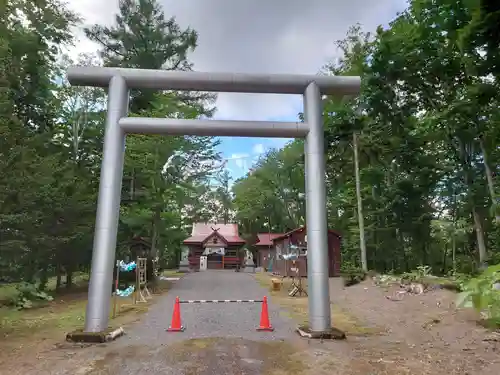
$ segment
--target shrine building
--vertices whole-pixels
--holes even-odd
[[[188,257],[189,263],[189,268],[196,271],[200,269],[200,259],[206,256],[206,269],[235,269],[238,265],[242,267],[244,253],[241,249],[245,242],[238,234],[238,224],[218,224],[194,223],[191,236],[182,242],[189,248],[189,253]]]

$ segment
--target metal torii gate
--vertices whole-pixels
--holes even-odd
[[[307,223],[308,253],[309,328],[313,332],[328,332],[331,328],[328,274],[327,214],[326,203],[324,143],[322,116],[322,94],[339,95],[357,95],[360,89],[360,77],[291,75],[277,74],[272,75],[190,72],[94,67],[70,67],[67,72],[69,82],[74,85],[109,88],[105,129],[104,148],[98,198],[90,281],[84,332],[103,332],[108,326],[112,281],[121,193],[126,133],[149,134],[217,136],[305,138],[306,219]],[[129,96],[129,89],[183,90],[194,91],[293,94],[303,94],[305,122],[230,121],[127,117]]]

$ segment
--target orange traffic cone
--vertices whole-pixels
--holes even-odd
[[[260,321],[260,325],[257,329],[257,331],[274,331],[274,328],[271,326],[268,311],[268,305],[267,298],[268,297],[264,296],[262,304],[261,316]]]
[[[180,302],[179,297],[176,297],[174,305],[174,308],[172,317],[171,324],[167,330],[169,332],[181,332],[185,330],[185,326],[184,328],[181,324],[180,306]]]

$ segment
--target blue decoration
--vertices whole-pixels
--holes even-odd
[[[136,264],[134,261],[127,264],[123,260],[119,262],[120,271],[125,272],[131,271],[135,269],[136,268]]]
[[[130,286],[125,289],[126,290],[121,290],[117,289],[116,291],[116,295],[120,297],[128,297],[134,292],[135,288],[134,286]]]

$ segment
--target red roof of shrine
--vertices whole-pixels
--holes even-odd
[[[272,241],[276,238],[283,236],[283,234],[281,233],[258,233],[257,235],[258,239],[256,243],[254,244],[257,246],[272,246],[273,242]]]
[[[209,237],[213,234],[216,233],[221,237],[229,244],[243,244],[246,242],[238,234],[238,224],[214,224],[198,223],[194,223],[191,236],[182,242],[185,244],[201,244]]]
[[[295,229],[279,236],[272,239],[273,243],[275,241],[281,240],[288,237],[292,234],[294,233],[298,233],[302,232],[306,230],[306,226],[302,226]],[[334,230],[330,229],[328,229],[328,232],[333,234],[340,238],[341,238],[341,234],[338,232]]]

